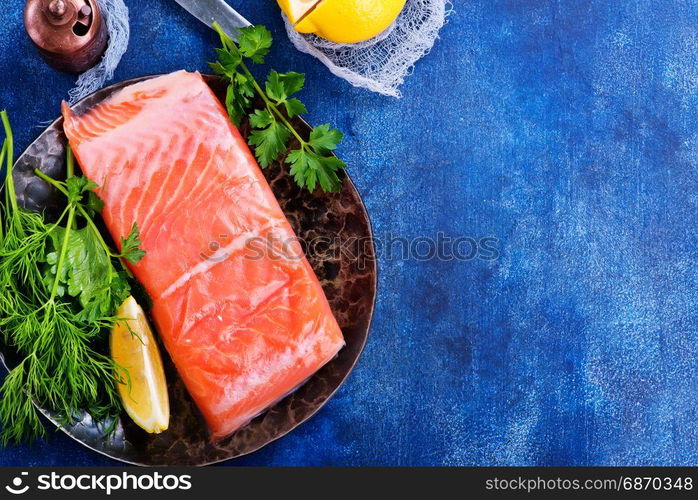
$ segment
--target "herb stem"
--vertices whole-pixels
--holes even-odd
[[[37,176],[57,189],[63,194],[68,196],[68,192],[63,186],[61,182],[54,179],[50,177],[40,170],[35,168],[34,172]]]
[[[70,145],[67,145],[66,166],[66,178],[68,179],[74,176],[74,157]],[[73,223],[70,227],[73,229],[77,229],[77,221],[73,219]]]
[[[253,86],[265,103],[267,108],[277,116],[288,130],[292,133],[304,149],[307,143],[301,136],[300,136],[292,125],[283,114],[278,109],[275,103],[270,100],[266,94],[243,61],[240,65],[246,75],[251,81]]]
[[[56,274],[51,291],[49,302],[53,301],[56,295],[59,283],[63,274],[62,270],[66,255],[70,236],[75,216],[75,210],[74,206],[70,206],[68,214],[68,219],[65,232],[63,236],[60,253],[56,268]]]
[[[67,173],[66,177],[69,178],[74,176],[74,158],[71,147],[68,144],[67,149],[67,155],[66,159],[67,169]]]
[[[5,140],[4,139],[2,149],[0,152],[0,165],[2,165],[7,151],[7,141]],[[0,243],[2,242],[4,233],[4,223],[1,219],[0,222]],[[5,191],[5,195],[7,196],[7,191]]]
[[[104,239],[99,229],[83,207],[84,206],[78,204],[77,208],[80,213],[87,222],[93,233],[106,254],[111,258],[117,258],[119,261],[122,267],[129,277],[133,278],[133,274],[127,266],[122,256],[114,254]],[[111,267],[108,270],[109,280],[110,282],[114,274]]]
[[[82,206],[78,205],[77,207],[79,212],[86,220],[88,224],[104,250],[110,257],[119,257],[111,252],[101,233],[94,222],[86,211]]]
[[[3,110],[0,114],[0,119],[3,124],[5,135],[6,167],[6,183],[7,195],[14,211],[18,211],[18,206],[16,198],[14,183],[12,177],[14,157],[13,133],[10,124],[8,115],[6,110]]]

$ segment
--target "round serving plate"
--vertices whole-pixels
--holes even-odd
[[[322,193],[319,189],[313,194],[299,189],[282,164],[265,168],[264,173],[289,221],[306,249],[308,258],[320,281],[345,336],[346,346],[336,357],[294,392],[226,439],[217,443],[211,442],[205,425],[166,352],[162,348],[169,388],[171,418],[169,430],[157,435],[146,434],[125,415],[117,422],[115,433],[105,436],[102,428],[86,413],[79,415],[74,424],[60,428],[81,444],[114,459],[135,465],[164,466],[208,465],[248,454],[283,436],[314,415],[340,387],[356,364],[366,342],[375,304],[377,275],[375,251],[368,214],[355,186],[346,174],[341,193]],[[48,218],[60,208],[60,198],[33,173],[36,167],[53,178],[65,178],[66,137],[63,132],[63,118],[58,118],[29,147],[16,162],[14,172],[18,202],[25,208],[43,212]],[[125,86],[154,77],[149,76],[119,83],[94,93],[73,107],[79,115]],[[225,83],[217,77],[205,76],[206,81],[222,102],[225,94]],[[2,360],[6,368],[16,365],[17,355],[3,347]],[[299,130],[309,133],[311,128],[301,120],[295,120]],[[41,411],[57,426],[56,420],[46,408]],[[241,129],[244,136],[250,131],[244,124]]]

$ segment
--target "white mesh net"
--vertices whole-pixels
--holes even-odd
[[[329,68],[332,73],[348,81],[354,86],[362,87],[381,94],[397,97],[401,97],[399,87],[410,73],[416,62],[430,51],[451,10],[450,0],[407,0],[406,6],[394,24],[380,35],[368,41],[356,44],[336,44],[312,35],[306,35],[296,32],[285,17],[287,33],[291,41],[298,50],[315,56]]]
[[[109,36],[108,46],[102,59],[99,63],[79,76],[75,87],[69,93],[69,104],[71,105],[102,87],[106,81],[112,78],[115,70],[127,48],[130,34],[128,9],[123,0],[98,0],[101,11],[104,16]]]

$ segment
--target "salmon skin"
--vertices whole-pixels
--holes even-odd
[[[146,256],[130,269],[153,299],[152,318],[178,372],[205,419],[213,441],[228,436],[289,393],[338,354],[345,341],[318,280],[303,253],[293,231],[243,138],[227,117],[226,111],[199,74],[181,71],[128,86],[79,117],[63,103],[64,130],[84,174],[100,186],[95,190],[104,203],[103,218],[116,243],[127,236],[133,224],[137,222]]]

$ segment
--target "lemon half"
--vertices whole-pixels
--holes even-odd
[[[278,0],[278,3],[298,32],[305,33],[313,33],[321,37],[336,43],[357,43],[373,38],[389,27],[395,20],[405,6],[406,0]]]
[[[143,310],[133,297],[128,297],[115,313],[116,318],[125,319],[115,324],[110,334],[110,346],[112,358],[117,364],[128,371],[128,377],[124,377],[124,382],[117,385],[125,410],[137,425],[150,433],[160,433],[168,428],[170,415],[169,400],[163,365],[157,343]]]

